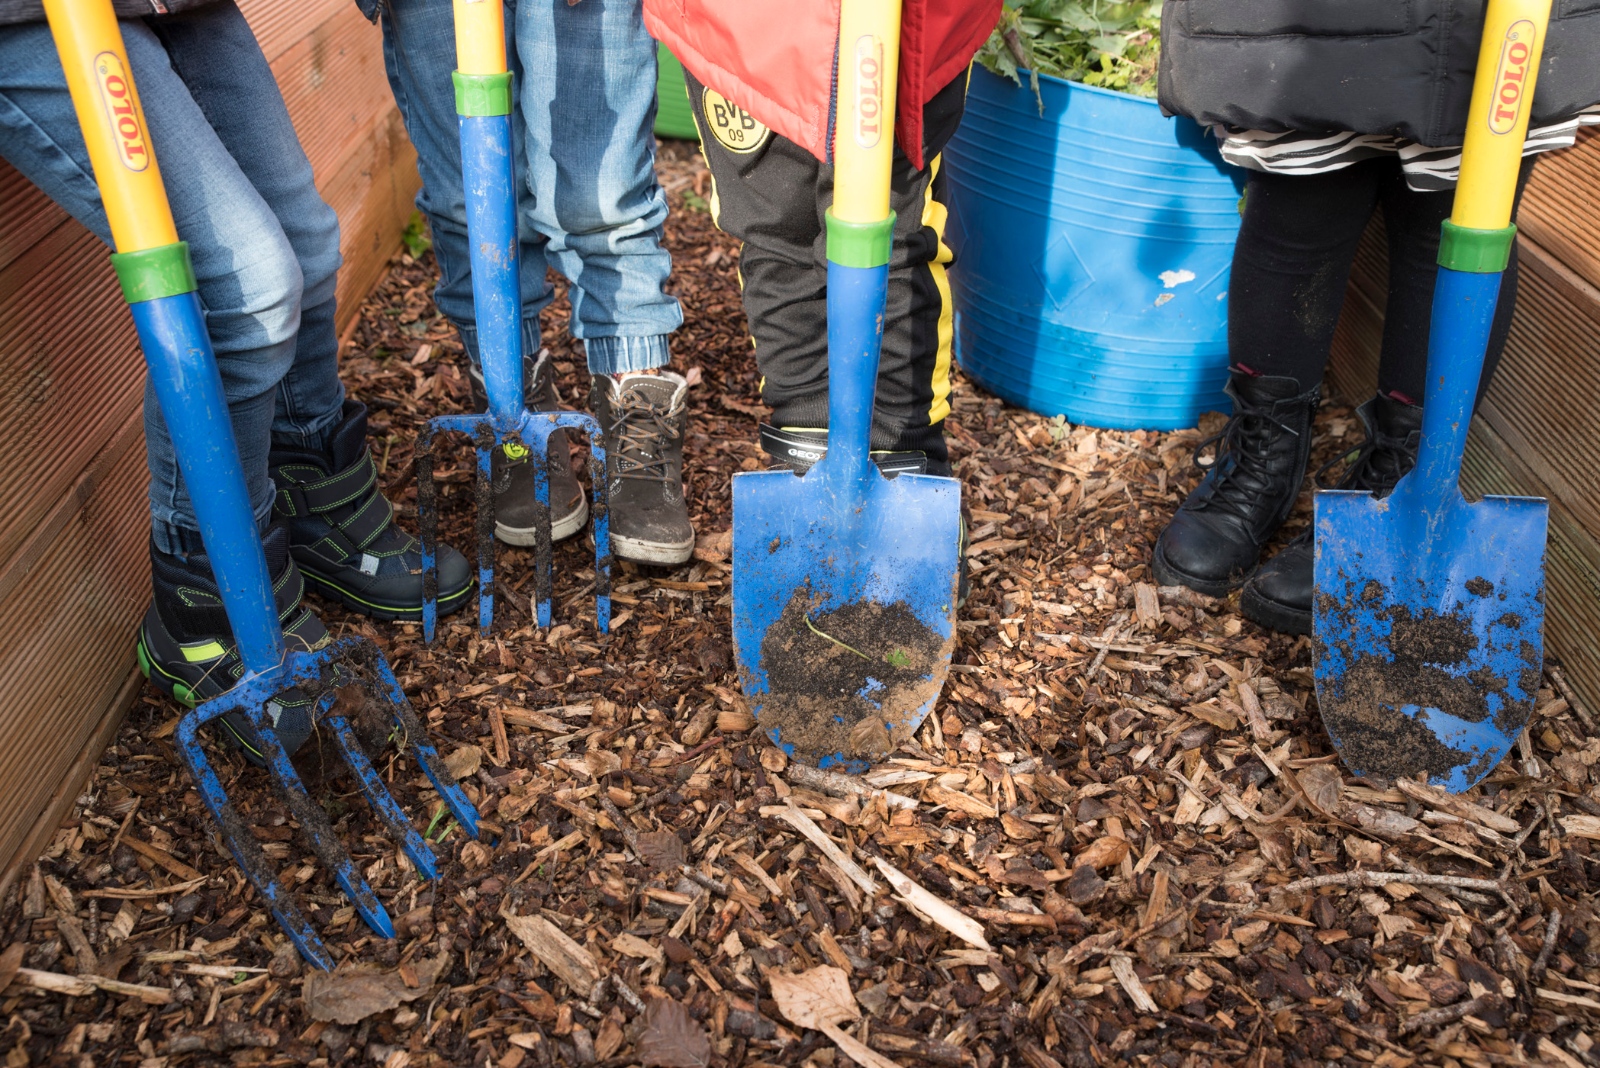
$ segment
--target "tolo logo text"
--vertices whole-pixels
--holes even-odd
[[[102,52],[95,58],[94,67],[99,93],[108,118],[120,161],[126,169],[136,172],[143,172],[149,167],[151,158],[148,141],[140,116],[134,104],[133,86],[126,69],[120,58],[112,52]]]
[[[1537,29],[1530,20],[1518,20],[1509,27],[1503,43],[1494,85],[1494,94],[1490,104],[1488,122],[1491,131],[1498,135],[1510,134],[1517,124],[1527,97],[1527,83],[1533,72],[1530,65]]]

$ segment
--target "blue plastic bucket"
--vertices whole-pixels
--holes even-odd
[[[948,235],[957,257],[951,276],[955,310],[955,358],[970,375],[1006,401],[1046,415],[1064,415],[1072,422],[1117,429],[1172,429],[1193,426],[1204,410],[1232,410],[1222,390],[1227,376],[1226,297],[1244,173],[1222,162],[1212,138],[1189,119],[1164,117],[1154,101],[1041,75],[1042,118],[1033,91],[976,66],[972,72],[965,119],[943,155],[953,215]]]

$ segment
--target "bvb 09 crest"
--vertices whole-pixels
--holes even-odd
[[[745,154],[755,151],[765,143],[770,134],[770,129],[741,108],[714,90],[706,87],[702,96],[703,113],[708,131],[715,140],[730,152]]]

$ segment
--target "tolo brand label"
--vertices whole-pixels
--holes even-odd
[[[1527,80],[1533,72],[1530,65],[1537,33],[1535,25],[1530,20],[1517,20],[1508,29],[1502,47],[1495,80],[1494,94],[1490,104],[1488,123],[1492,132],[1498,135],[1510,134],[1516,126],[1525,101]]]
[[[771,131],[747,112],[712,89],[706,88],[703,93],[702,104],[706,124],[713,138],[727,150],[741,154],[753,152],[764,144]]]
[[[854,51],[855,90],[854,125],[854,138],[858,146],[865,150],[878,146],[882,131],[884,94],[883,75],[883,43],[876,35],[863,35],[856,40]]]
[[[136,172],[145,171],[149,166],[151,158],[148,139],[134,103],[132,83],[120,58],[115,53],[103,52],[95,57],[94,66],[99,94],[106,111],[120,161],[126,169]]]

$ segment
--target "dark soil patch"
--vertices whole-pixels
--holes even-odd
[[[759,716],[763,729],[778,729],[781,741],[793,744],[799,754],[823,756],[841,753],[854,757],[880,757],[913,735],[912,717],[939,692],[953,646],[917,619],[907,605],[858,602],[822,614],[814,611],[816,596],[809,588],[800,588],[762,641],[762,664],[768,676],[769,694]]]
[[[1466,766],[1469,780],[1475,780],[1489,769],[1489,753],[1473,757],[1441,742],[1427,723],[1428,710],[1436,710],[1463,722],[1480,723],[1494,717],[1496,728],[1509,737],[1525,723],[1532,701],[1514,701],[1507,693],[1507,681],[1485,665],[1464,675],[1450,673],[1471,659],[1481,644],[1468,614],[1413,613],[1398,604],[1377,615],[1391,620],[1389,659],[1370,654],[1352,658],[1346,646],[1345,659],[1351,665],[1340,685],[1323,689],[1319,701],[1325,726],[1347,764],[1361,773],[1391,779],[1426,772],[1431,780],[1448,779],[1456,768]],[[1382,599],[1385,592],[1370,580],[1362,590],[1363,604]],[[1467,583],[1477,596],[1487,596],[1494,587],[1479,578]],[[1408,705],[1426,710],[1415,719],[1401,710]],[[1490,694],[1497,696],[1498,709],[1491,707]],[[1345,618],[1344,632],[1356,622]]]

